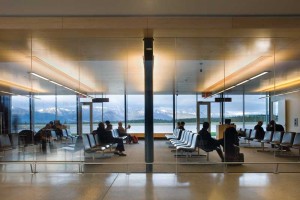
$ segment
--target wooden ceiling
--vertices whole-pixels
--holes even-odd
[[[20,94],[26,94],[30,91],[39,94],[70,94],[73,93],[48,81],[32,76],[28,72],[34,72],[66,86],[91,95],[102,94],[124,94],[125,89],[128,94],[142,94],[144,90],[143,49],[143,37],[154,37],[154,93],[159,94],[170,94],[174,91],[184,94],[207,92],[216,93],[265,71],[270,73],[225,92],[232,93],[264,93],[269,90],[279,92],[299,88],[298,79],[300,72],[299,64],[300,52],[300,17],[205,17],[188,16],[174,17],[156,16],[112,17],[39,17],[0,17],[0,86],[0,90]],[[287,87],[278,87],[283,85]]]

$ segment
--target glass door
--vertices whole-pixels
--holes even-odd
[[[204,122],[209,122],[207,123],[211,124],[211,103],[209,102],[203,102],[199,101],[201,102],[197,102],[197,132],[199,132],[202,128]],[[210,130],[211,126],[210,126],[208,131],[210,132]]]
[[[93,106],[92,102],[81,102],[80,104],[79,121],[78,119],[79,127],[79,133],[80,135],[85,134],[92,133],[93,129]]]

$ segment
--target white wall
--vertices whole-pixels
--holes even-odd
[[[298,92],[296,93],[290,94],[282,96],[277,97],[272,99],[272,101],[285,99],[286,101],[286,131],[295,132],[300,132],[300,124],[297,125],[299,126],[295,126],[294,123],[295,118],[298,118],[298,122],[300,119],[300,92]],[[280,116],[280,111],[279,114]]]

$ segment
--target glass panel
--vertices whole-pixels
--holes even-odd
[[[198,95],[198,101],[209,102],[210,102],[211,108],[211,124],[210,128],[211,132],[211,135],[214,136],[216,135],[216,129],[217,125],[219,125],[221,121],[220,104],[221,103],[215,102],[215,97],[211,97],[205,98],[201,96],[203,95]]]
[[[83,134],[87,134],[91,133],[90,128],[90,121],[91,123],[90,113],[91,105],[84,105],[83,103],[82,108],[82,132]]]
[[[12,133],[18,133],[22,130],[26,130],[24,129],[30,130],[30,119],[29,104],[29,100],[31,100],[27,97],[19,96],[12,96],[12,108],[11,106],[12,122]]]
[[[99,122],[103,122],[103,104],[107,104],[105,103],[93,103],[93,130],[96,130],[98,128],[98,124]]]
[[[117,129],[118,125],[118,121],[120,121],[124,122],[125,117],[124,112],[124,96],[122,95],[106,95],[106,98],[109,98],[109,102],[107,102],[103,103],[103,120],[104,122],[108,120],[109,121],[110,121],[113,126],[113,129]]]
[[[173,131],[173,95],[154,95],[154,100],[153,98],[154,104],[154,109],[153,107],[154,113],[154,133],[172,133]]]
[[[266,119],[267,113],[266,107],[267,108],[266,104],[266,100],[265,95],[245,95],[245,128],[251,129],[255,129],[254,128],[258,121],[262,121],[264,130],[266,130],[266,126],[268,123]]]
[[[131,128],[129,130],[130,133],[144,133],[145,131],[144,118],[145,120],[144,111],[144,106],[145,104],[144,95],[128,95],[127,99],[128,109],[128,124],[132,125],[131,126]]]
[[[60,120],[61,123],[64,124],[71,133],[76,134],[77,132],[77,118],[76,97],[77,99],[76,95],[57,95],[57,119]]]
[[[35,95],[35,97],[34,102],[35,100],[34,114],[35,118],[34,129],[36,132],[38,131],[51,121],[54,121],[56,118],[56,114],[57,112],[55,103],[56,101],[55,95]]]
[[[243,105],[243,95],[232,95],[228,96],[225,96],[232,99],[232,102],[226,102],[224,103],[225,107],[224,111],[224,119],[229,119],[232,121],[230,122],[235,124],[237,129],[242,128],[244,127],[243,123],[243,116],[244,112]]]
[[[176,98],[176,121],[184,121],[185,123],[185,129],[190,130],[194,132],[196,132],[197,128],[196,113],[196,95],[178,95]]]

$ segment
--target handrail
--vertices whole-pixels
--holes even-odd
[[[131,165],[145,165],[149,164],[156,165],[205,165],[220,165],[224,166],[224,170],[223,173],[227,173],[226,169],[227,165],[250,164],[258,164],[271,165],[275,165],[275,169],[273,173],[278,174],[279,172],[279,165],[287,164],[296,165],[300,165],[300,162],[215,162],[207,163],[191,162],[187,163],[165,162],[154,162],[150,163],[144,162],[126,162],[128,163],[120,162],[116,162],[112,163],[108,162],[97,162],[75,161],[42,161],[32,160],[30,161],[0,161],[0,165],[13,164],[29,164],[31,168],[31,173],[36,174],[34,173],[38,173],[36,169],[36,166],[40,164],[77,164],[79,168],[78,172],[80,173],[84,173],[83,166],[86,165],[126,165],[127,167],[127,172],[129,173],[128,167]],[[176,169],[176,175],[178,172],[177,167]],[[243,172],[246,173],[251,173],[249,172]],[[299,172],[295,172],[293,173],[297,173]],[[233,173],[235,172],[230,172]]]

